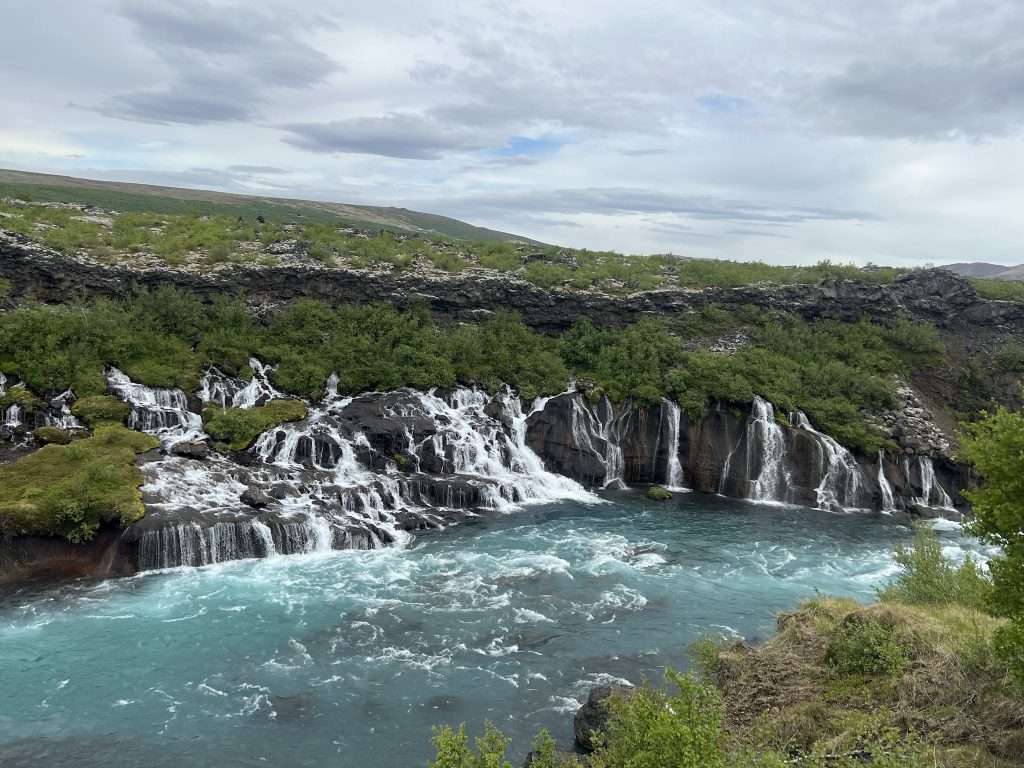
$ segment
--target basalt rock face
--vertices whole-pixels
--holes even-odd
[[[10,282],[10,298],[32,297],[46,302],[61,302],[74,295],[124,296],[136,288],[171,284],[211,298],[224,293],[243,293],[258,306],[272,307],[295,298],[315,298],[332,304],[382,302],[401,307],[426,303],[436,315],[455,320],[472,320],[490,312],[515,307],[530,326],[542,331],[563,331],[583,316],[600,325],[621,325],[654,315],[669,315],[714,304],[727,308],[748,305],[794,312],[808,319],[831,318],[850,321],[865,317],[885,322],[902,315],[955,331],[973,327],[1024,335],[1024,304],[982,300],[967,281],[943,269],[920,270],[900,276],[890,286],[854,280],[826,280],[817,285],[765,286],[696,290],[668,289],[643,292],[624,297],[569,290],[546,290],[521,280],[485,270],[469,270],[456,274],[361,270],[303,265],[263,266],[252,264],[225,264],[198,271],[164,265],[142,267],[125,264],[104,264],[84,256],[66,256],[41,246],[21,236],[0,232],[0,277]]]
[[[596,488],[635,483],[656,483],[760,501],[789,503],[835,511],[858,509],[933,515],[957,515],[955,507],[964,503],[959,492],[971,482],[966,470],[943,456],[905,453],[858,457],[818,430],[798,411],[781,423],[770,404],[760,399],[745,407],[718,404],[694,420],[668,400],[653,406],[624,405],[617,408],[605,397],[593,402],[578,391],[553,398],[527,418],[526,443],[542,458],[549,469]]]
[[[73,544],[65,540],[47,537],[26,536],[16,537],[0,537],[0,586],[5,584],[29,582],[33,580],[53,580],[84,577],[107,577],[132,574],[135,570],[131,556],[122,540],[120,530],[110,527],[101,529],[91,541],[83,544]]]

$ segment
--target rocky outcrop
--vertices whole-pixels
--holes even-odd
[[[901,315],[955,331],[974,327],[1024,335],[1024,304],[982,300],[968,282],[948,271],[936,269],[920,270],[900,275],[890,286],[855,280],[827,280],[815,285],[764,285],[696,290],[668,289],[642,292],[623,297],[566,289],[546,290],[522,280],[488,270],[471,269],[451,274],[332,268],[305,263],[265,266],[254,264],[224,264],[194,271],[160,263],[141,265],[105,264],[85,256],[65,256],[19,235],[0,232],[0,277],[10,283],[9,298],[31,297],[48,302],[62,302],[75,295],[123,296],[137,288],[171,284],[210,298],[226,293],[243,293],[256,305],[269,309],[296,298],[315,298],[332,304],[382,302],[401,307],[426,304],[436,314],[452,320],[466,321],[513,306],[534,329],[561,332],[583,316],[600,325],[621,325],[654,315],[670,315],[711,305],[736,308],[746,305],[792,312],[808,319],[830,318],[852,321],[865,317],[884,322]]]
[[[589,692],[587,700],[575,713],[573,724],[575,741],[578,748],[584,752],[590,753],[595,751],[599,745],[601,736],[607,729],[610,719],[609,705],[614,696],[628,696],[632,689],[622,686],[605,686],[593,687]]]

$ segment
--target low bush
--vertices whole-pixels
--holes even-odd
[[[856,613],[849,615],[829,643],[826,658],[830,666],[842,675],[899,675],[903,670],[911,654],[908,644],[897,636],[893,628],[873,619]]]
[[[879,596],[884,601],[895,601],[916,605],[960,605],[984,611],[992,591],[992,581],[969,555],[959,566],[953,564],[944,556],[938,536],[927,524],[917,526],[912,547],[897,547],[895,558],[902,571],[893,583],[879,591]]]
[[[280,399],[268,401],[265,405],[246,409],[236,408],[221,408],[214,406],[206,408],[203,413],[205,431],[217,442],[234,451],[241,451],[251,446],[258,436],[267,430],[282,423],[298,421],[306,417],[307,408],[301,401]]]

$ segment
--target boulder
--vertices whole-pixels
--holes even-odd
[[[209,445],[204,441],[182,441],[175,444],[171,447],[170,452],[173,455],[191,459],[200,460],[206,459],[209,455],[210,449]]]
[[[264,508],[271,504],[272,498],[261,489],[255,486],[249,486],[240,496],[240,500],[245,504],[253,508],[258,509]]]
[[[632,689],[620,686],[599,686],[590,690],[587,700],[574,715],[574,733],[577,746],[585,752],[589,753],[594,751],[598,745],[593,736],[606,731],[610,717],[608,705],[612,696],[628,696]]]

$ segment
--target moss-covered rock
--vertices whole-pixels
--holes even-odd
[[[651,485],[646,492],[646,498],[657,501],[665,501],[672,498],[672,493],[662,486]]]
[[[21,385],[16,385],[9,388],[4,396],[0,396],[0,411],[4,410],[13,405],[17,405],[22,409],[26,411],[37,410],[43,408],[43,402],[29,390],[25,387]]]
[[[72,405],[72,413],[81,420],[91,426],[107,422],[124,423],[130,411],[130,405],[110,395],[95,395],[80,398]]]
[[[307,411],[305,404],[301,400],[270,400],[263,406],[248,409],[211,407],[203,410],[204,430],[219,444],[231,450],[240,451],[250,447],[261,433],[281,423],[298,421],[306,417]]]
[[[157,438],[116,425],[103,425],[97,428],[93,436],[64,445],[50,444],[8,465],[0,466],[0,530],[9,533],[60,536],[77,543],[91,539],[102,523],[111,522],[127,525],[141,518],[145,512],[139,490],[143,477],[135,464],[135,455],[159,446]]]
[[[49,444],[66,445],[70,443],[73,438],[72,433],[59,427],[51,426],[44,426],[34,429],[33,435],[37,441],[43,444]]]

